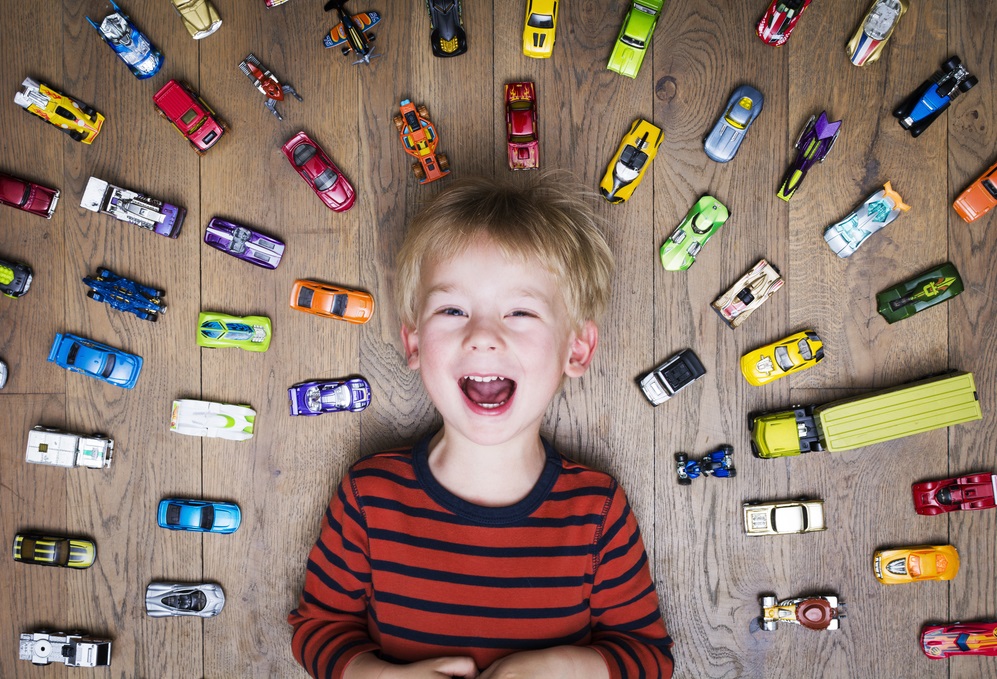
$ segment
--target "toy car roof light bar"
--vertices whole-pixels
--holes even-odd
[[[51,663],[61,663],[69,667],[101,667],[110,665],[111,641],[91,637],[87,633],[46,632],[42,631],[33,633],[21,633],[19,641],[19,659],[31,662],[36,665],[47,665]]]
[[[960,92],[967,92],[978,84],[978,79],[969,73],[958,56],[953,56],[937,71],[894,110],[893,115],[904,129],[909,130],[913,138],[917,137],[939,117],[958,96]]]
[[[93,212],[108,214],[117,219],[170,238],[178,238],[186,213],[186,209],[150,197],[132,190],[119,187],[95,177],[90,177],[81,201],[80,206]]]

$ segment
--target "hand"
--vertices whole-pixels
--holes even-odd
[[[373,653],[367,652],[359,655],[347,665],[342,679],[476,679],[479,675],[474,659],[461,656],[434,658],[405,665],[398,665],[379,660]]]
[[[512,654],[496,661],[479,675],[478,679],[533,679],[540,677],[547,679],[575,679],[582,676],[588,679],[609,679],[609,672],[605,662],[600,654],[591,648],[574,646],[562,646],[533,651],[525,651]]]

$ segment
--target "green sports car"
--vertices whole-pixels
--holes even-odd
[[[271,319],[263,316],[238,317],[216,312],[200,312],[198,319],[197,346],[213,348],[235,347],[254,352],[264,352],[268,349],[272,335]]]
[[[660,254],[662,265],[666,271],[680,271],[688,269],[695,261],[697,255],[703,246],[725,223],[729,217],[728,208],[712,196],[706,195],[699,199],[686,216],[676,230],[661,247]]]
[[[606,68],[631,78],[636,78],[645,55],[665,0],[634,0],[621,27],[619,35]]]
[[[964,284],[955,266],[950,262],[946,262],[877,294],[878,312],[891,324],[909,317],[923,310],[951,299],[963,291]]]

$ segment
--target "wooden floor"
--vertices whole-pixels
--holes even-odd
[[[0,298],[0,355],[10,366],[11,380],[0,396],[0,543],[27,529],[91,536],[99,546],[96,566],[80,573],[0,561],[0,677],[42,676],[13,653],[19,633],[40,628],[85,630],[114,638],[112,667],[93,677],[295,677],[286,613],[295,605],[321,514],[342,471],[361,455],[419,438],[438,423],[419,381],[403,364],[391,292],[397,248],[417,206],[452,180],[419,187],[390,121],[402,97],[429,105],[455,177],[505,175],[502,87],[509,80],[534,79],[540,99],[542,167],[569,169],[594,190],[629,123],[642,116],[662,126],[667,137],[642,185],[624,206],[597,201],[620,267],[594,368],[555,401],[544,428],[561,450],[617,475],[638,512],[681,677],[997,678],[997,658],[928,661],[916,642],[923,622],[997,618],[997,510],[926,518],[914,515],[909,488],[913,481],[996,469],[995,215],[966,226],[950,207],[955,196],[997,158],[997,53],[992,35],[997,5],[981,0],[915,0],[880,62],[861,69],[849,65],[843,47],[868,6],[864,0],[812,3],[786,48],[767,48],[753,34],[764,0],[668,1],[641,75],[633,81],[604,69],[626,7],[624,0],[564,2],[553,60],[530,60],[520,53],[524,2],[465,0],[470,53],[447,61],[430,56],[426,10],[419,1],[350,3],[384,13],[376,60],[360,67],[320,43],[333,21],[317,0],[297,0],[268,11],[261,0],[214,0],[225,22],[218,34],[194,43],[166,1],[123,3],[166,56],[165,68],[148,82],[135,79],[83,19],[108,11],[99,0],[3,1],[0,28],[0,169],[62,189],[62,200],[52,221],[0,207],[0,255],[31,264],[36,282],[22,299]],[[949,367],[974,372],[985,417],[977,422],[857,451],[764,461],[749,456],[746,414],[899,384]],[[189,215],[176,242],[78,207],[91,174],[185,206]],[[144,356],[146,368],[133,392],[67,373],[45,360],[55,332],[79,333]],[[230,122],[232,132],[201,160],[153,109],[151,95],[169,78],[185,78]],[[25,464],[26,431],[37,423],[83,432],[105,431],[117,440],[116,460],[108,471],[66,470]],[[917,140],[899,128],[889,111],[954,53],[981,81]],[[956,263],[968,286],[954,301],[894,326],[875,314],[875,292],[946,259]],[[741,353],[805,327],[814,327],[826,341],[827,359],[815,369],[760,389],[746,385],[737,368]],[[958,546],[963,568],[952,582],[884,588],[872,577],[871,556],[878,546],[945,542]],[[10,99],[28,75],[101,109],[108,121],[93,146],[79,144],[16,107]],[[763,592],[783,597],[830,590],[847,601],[849,616],[838,633],[748,631]],[[300,129],[320,142],[359,189],[356,207],[344,214],[330,213],[296,176],[278,148]],[[846,261],[833,256],[820,234],[888,180],[914,208]],[[245,444],[169,433],[170,403],[178,396],[250,404],[259,412],[256,437]],[[707,192],[730,206],[733,217],[687,273],[664,272],[656,251],[696,199]],[[740,527],[743,500],[824,497],[830,528],[822,534],[748,540]],[[374,320],[361,328],[289,310],[286,297],[295,278],[313,278],[370,290],[379,302]],[[374,404],[362,414],[290,419],[285,389],[297,381],[362,374],[373,384]],[[167,291],[168,315],[154,325],[86,299],[80,279],[102,265]],[[258,270],[202,245],[205,224],[216,214],[252,225],[287,240],[287,255],[277,271]],[[207,621],[145,617],[145,585],[159,579],[221,582],[229,600],[221,616]],[[763,255],[780,269],[788,284],[741,328],[731,332],[708,307],[712,300]],[[802,123],[822,110],[845,123],[836,147],[788,205],[774,196]],[[701,143],[734,87],[750,82],[765,94],[764,110],[733,163],[708,161]],[[174,495],[237,501],[245,524],[232,536],[174,533],[155,526],[158,500]],[[276,334],[267,354],[198,349],[193,339],[200,310],[269,315]],[[652,409],[633,382],[636,377],[685,346],[698,352],[709,374],[674,401]],[[673,453],[702,454],[721,442],[735,446],[738,477],[676,485]],[[236,65],[251,51],[305,99],[283,103],[284,122],[274,119]],[[79,676],[79,672],[49,668],[45,677]]]

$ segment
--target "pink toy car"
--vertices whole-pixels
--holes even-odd
[[[190,143],[200,156],[215,144],[223,134],[227,125],[217,117],[214,111],[186,84],[176,80],[170,80],[154,95],[153,100],[163,117],[170,121],[174,126]]]
[[[927,625],[922,628],[921,637],[922,650],[929,659],[942,659],[957,655],[997,656],[997,622],[961,622],[948,625]]]
[[[538,169],[539,163],[538,116],[534,82],[514,82],[505,85],[505,99],[509,166],[511,170]]]
[[[912,484],[912,493],[916,513],[923,515],[934,515],[959,510],[977,510],[997,507],[997,476],[991,473],[981,473],[960,477]]]
[[[290,139],[282,148],[283,152],[302,178],[331,210],[341,212],[351,208],[355,201],[355,190],[339,169],[321,148],[302,131]]]
[[[50,219],[56,207],[60,194],[59,190],[50,188],[16,177],[2,173],[0,173],[0,203],[34,214]]]
[[[770,6],[757,26],[756,32],[760,39],[765,43],[772,46],[781,46],[785,44],[803,13],[810,4],[812,0],[771,0]]]

